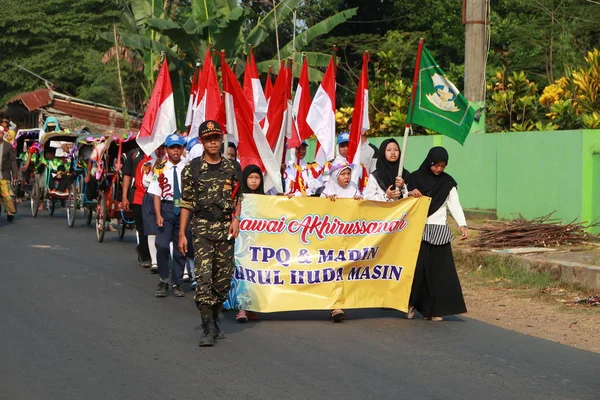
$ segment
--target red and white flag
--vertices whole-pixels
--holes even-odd
[[[271,77],[272,69],[273,68],[269,67],[268,70],[264,93],[267,105],[267,113],[268,111],[269,105],[273,90],[273,85]],[[264,129],[266,118],[262,120],[260,122],[261,127]]]
[[[137,143],[146,155],[150,155],[159,147],[163,144],[167,136],[175,132],[177,128],[176,121],[173,92],[169,72],[167,59],[165,58],[162,66],[154,86],[150,100],[143,119],[141,127],[136,139]]]
[[[268,105],[269,100],[271,97],[273,89],[273,85],[271,77],[272,69],[273,68],[269,67],[267,75],[264,93],[267,103]]]
[[[335,115],[336,105],[335,57],[332,57],[322,81],[313,100],[308,113],[306,121],[318,139],[317,153],[315,159],[321,166],[327,161],[333,159],[335,155],[335,143],[336,121]]]
[[[350,131],[350,138],[348,148],[347,161],[358,166],[360,165],[360,152],[362,135],[370,128],[368,109],[369,102],[368,89],[368,69],[369,55],[366,51],[363,56],[363,63],[358,85],[352,118],[352,123]]]
[[[276,159],[282,160],[284,151],[288,121],[288,100],[290,96],[291,80],[291,70],[282,62],[279,75],[277,77],[273,91],[272,97],[270,98],[268,112],[263,129],[266,133],[267,140],[273,152]]]
[[[313,135],[313,131],[306,121],[311,104],[311,99],[308,72],[308,62],[306,56],[303,61],[303,64],[293,103],[292,122],[292,126],[291,137],[288,143],[288,148],[294,148],[300,146],[303,141]]]
[[[198,136],[198,130],[200,125],[207,120],[217,120],[219,115],[219,110],[222,102],[220,93],[220,89],[216,72],[212,59],[211,50],[207,48],[202,73],[199,79],[193,120],[190,130],[190,136],[194,137]]]
[[[190,93],[187,112],[186,115],[185,126],[189,127],[192,123],[195,104],[196,102],[196,98],[198,91],[198,85],[199,77],[202,72],[201,68],[196,67],[193,74],[192,81],[190,89]]]
[[[282,192],[280,161],[275,158],[267,139],[254,114],[235,75],[227,63],[223,52],[221,52],[221,61],[224,97],[228,132],[234,134],[238,141],[238,152],[242,168],[252,164],[259,166],[267,175],[265,181],[265,192],[275,187],[278,192]]]
[[[267,100],[264,93],[258,72],[252,49],[250,48],[249,56],[246,63],[244,74],[244,85],[243,90],[246,97],[250,103],[257,120],[260,121],[266,117],[267,113]]]

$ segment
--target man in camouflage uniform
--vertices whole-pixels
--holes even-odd
[[[179,236],[179,249],[184,255],[187,251],[186,229],[191,213],[192,217],[191,223],[197,284],[195,302],[201,314],[203,333],[199,346],[213,346],[216,338],[224,338],[224,334],[220,328],[218,313],[229,291],[234,268],[234,240],[239,232],[239,220],[240,208],[239,183],[234,165],[231,161],[221,156],[220,152],[223,136],[220,126],[214,121],[207,121],[199,126],[199,137],[204,147],[204,154],[190,162],[182,172],[181,218]]]

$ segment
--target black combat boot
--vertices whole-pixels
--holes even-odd
[[[214,346],[215,342],[215,327],[212,314],[208,314],[206,315],[202,315],[202,321],[203,335],[200,340],[199,345],[201,347],[207,347]]]
[[[225,334],[223,330],[221,329],[220,324],[220,320],[219,315],[220,305],[216,305],[212,307],[213,311],[213,316],[212,314],[214,325],[215,330],[214,335],[215,339],[225,339]]]

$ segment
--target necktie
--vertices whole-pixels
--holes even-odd
[[[175,215],[179,215],[180,211],[179,203],[181,194],[180,191],[177,173],[177,166],[173,166],[173,185],[174,189],[173,193],[174,199],[174,206],[173,211]]]

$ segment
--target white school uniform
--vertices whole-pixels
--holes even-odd
[[[152,180],[148,189],[148,193],[160,197],[160,200],[173,201],[174,186],[173,175],[173,170],[176,165],[176,172],[178,181],[178,185],[181,193],[182,188],[181,183],[181,173],[186,164],[182,159],[179,163],[175,165],[169,160],[167,162],[161,174],[155,174],[152,178]],[[159,179],[162,174],[167,181],[160,184]],[[170,184],[170,188],[166,187]]]

